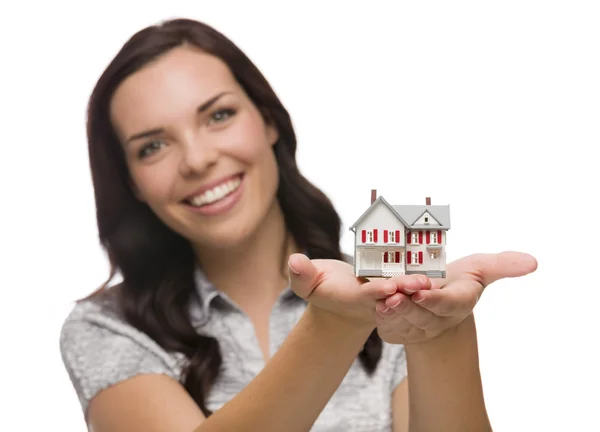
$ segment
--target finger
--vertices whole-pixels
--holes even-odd
[[[535,271],[538,265],[537,260],[532,256],[525,253],[510,251],[506,251],[496,254],[477,254],[469,256],[457,261],[455,265],[450,264],[452,274],[466,273],[471,275],[484,287],[485,287],[501,279],[524,276]]]
[[[385,299],[397,292],[397,287],[395,283],[388,280],[386,280],[376,284],[368,285],[372,283],[370,282],[367,283],[360,289],[365,290],[373,289],[374,293],[376,299]]]
[[[427,310],[436,315],[442,317],[461,316],[471,312],[477,303],[481,294],[481,287],[477,282],[470,280],[458,280],[449,283],[442,289],[423,291],[414,294],[411,298],[414,303],[420,307]]]
[[[376,307],[376,310],[382,315],[392,315],[403,318],[397,322],[400,323],[403,319],[408,325],[405,324],[406,329],[411,326],[413,326],[425,331],[439,329],[444,325],[444,318],[435,314],[429,310],[425,309],[414,302],[411,297],[398,294],[399,299],[389,305],[389,300],[385,300],[385,306],[389,308],[381,310],[382,306]]]
[[[431,289],[431,280],[424,275],[404,275],[395,277],[389,279],[396,284],[396,290],[405,294],[410,295],[422,289]]]
[[[387,305],[385,300],[378,300],[376,306],[377,317],[379,318],[380,323],[385,323],[392,326],[394,327],[389,329],[399,333],[408,333],[414,326],[399,315],[395,314],[393,309]],[[394,303],[395,304],[401,300],[403,301],[409,298],[409,297],[401,293],[396,293],[393,297],[396,299]]]
[[[378,301],[376,308],[377,313],[375,315],[378,330],[389,335],[393,334],[396,337],[400,337],[404,338],[408,337],[419,338],[422,336],[423,330],[417,328],[406,320],[404,317],[399,314],[395,314],[393,310],[389,308],[389,311],[382,313],[381,311],[387,308],[383,301]]]
[[[375,279],[362,285],[358,291],[356,300],[372,307],[376,307],[376,302],[382,299],[385,299],[397,292],[396,291],[396,284],[387,279]]]
[[[306,255],[300,254],[291,254],[288,261],[290,284],[291,289],[300,297],[307,300],[318,285],[321,275],[316,267]]]
[[[423,275],[403,275],[387,279],[375,280],[365,284],[362,289],[373,289],[375,292],[375,299],[384,299],[398,292],[405,294],[410,295],[421,289],[431,289],[431,283],[430,279]]]

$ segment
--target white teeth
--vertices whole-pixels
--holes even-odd
[[[236,178],[228,181],[217,186],[210,190],[206,191],[200,195],[193,197],[190,201],[191,204],[198,207],[204,205],[213,203],[223,198],[231,193],[237,189],[241,183],[241,179],[237,176]]]

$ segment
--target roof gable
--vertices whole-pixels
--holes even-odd
[[[449,205],[398,205],[393,206],[397,213],[401,215],[409,224],[409,228],[421,228],[434,227],[444,229],[450,229],[450,216]],[[433,220],[429,220],[426,224],[424,220],[425,215],[430,215]]]
[[[356,227],[360,222],[364,220],[367,215],[380,203],[386,206],[390,211],[404,226],[409,227],[411,226],[402,216],[397,210],[394,206],[390,205],[383,197],[384,196],[379,196],[365,211],[356,221],[349,229],[354,232]]]

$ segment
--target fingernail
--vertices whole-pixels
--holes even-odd
[[[388,314],[392,312],[391,308],[386,306],[386,304],[384,303],[378,303],[376,307],[377,312],[381,314]],[[381,308],[385,308],[386,309],[381,309]]]
[[[384,287],[384,293],[389,294],[393,294],[396,292],[396,288],[395,284],[389,283]]]
[[[402,299],[400,299],[397,303],[391,306],[391,308],[395,308],[399,306],[402,302]]]
[[[297,275],[300,275],[300,272],[299,272],[294,268],[290,262],[288,262],[288,266],[293,273]]]
[[[414,300],[415,303],[420,303],[424,301],[424,298],[422,298]]]

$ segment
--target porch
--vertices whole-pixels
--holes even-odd
[[[391,277],[405,275],[405,259],[404,248],[385,248],[362,248],[356,251],[356,275],[359,277]]]

